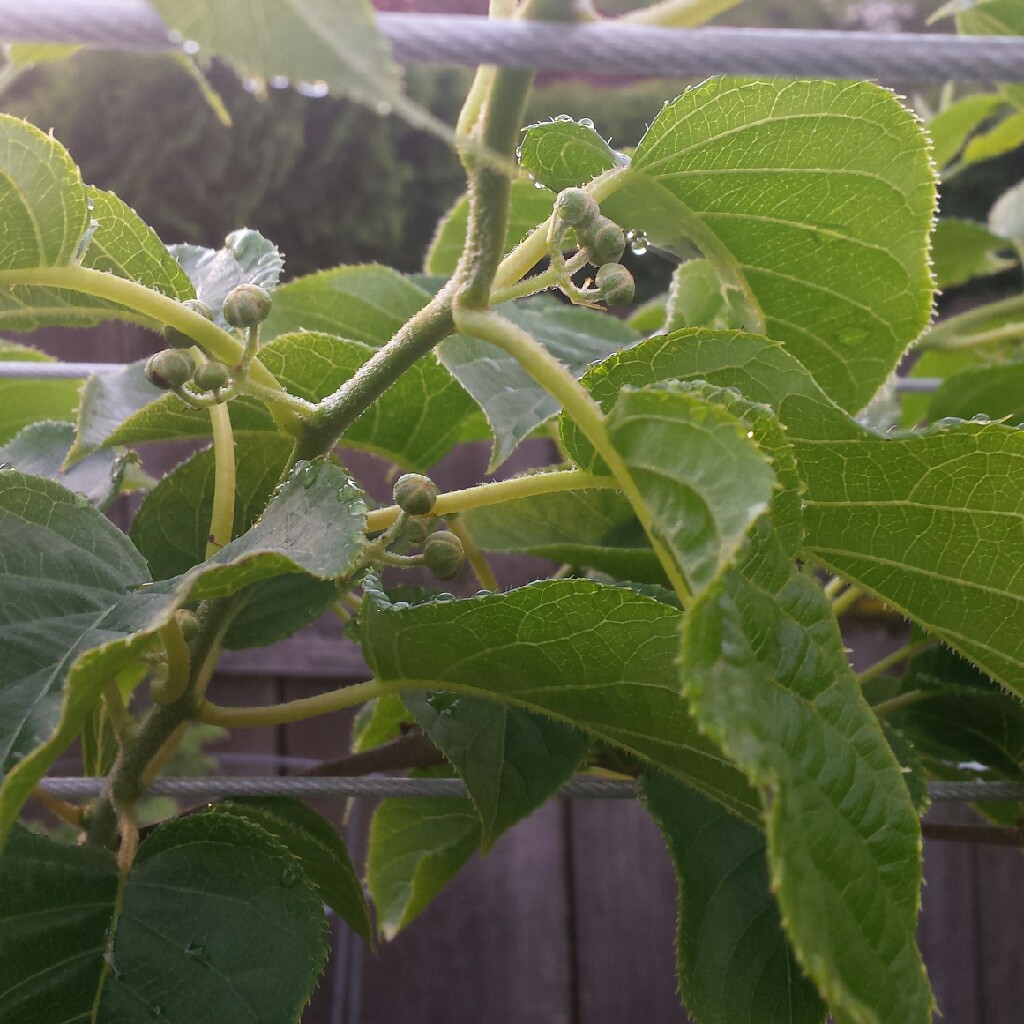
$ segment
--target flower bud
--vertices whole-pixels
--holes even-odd
[[[398,479],[394,486],[393,495],[395,503],[405,512],[413,516],[425,515],[431,511],[436,501],[438,493],[436,485],[429,478],[419,474],[405,474]]]
[[[622,305],[630,303],[634,299],[635,289],[635,284],[632,274],[624,267],[617,263],[608,263],[601,266],[598,270],[595,277],[595,283],[601,294],[601,298],[609,305]]]
[[[410,516],[404,523],[402,531],[402,539],[414,547],[419,547],[427,540],[431,532],[432,523],[430,516]]]
[[[223,307],[224,320],[231,326],[238,328],[253,328],[266,319],[270,312],[272,304],[271,296],[265,289],[253,284],[242,284],[231,290],[225,299]]]
[[[447,580],[454,578],[461,569],[465,559],[464,549],[458,537],[450,531],[441,530],[431,534],[423,548],[423,563],[438,579]]]
[[[581,227],[592,224],[599,216],[599,208],[596,202],[585,190],[578,188],[568,188],[559,193],[555,203],[554,210],[557,219],[572,227]]]
[[[229,383],[230,377],[229,368],[224,363],[217,361],[210,361],[198,367],[194,375],[194,382],[199,391],[213,391],[225,387]]]
[[[625,236],[623,230],[609,218],[601,217],[595,225],[593,230],[585,240],[585,244],[589,261],[597,267],[607,263],[617,263],[622,257],[625,247]]]
[[[195,365],[191,357],[184,350],[168,349],[151,356],[145,365],[145,375],[148,381],[155,386],[164,390],[170,390],[180,387],[190,379],[195,369]]]

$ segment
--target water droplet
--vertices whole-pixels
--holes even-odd
[[[279,75],[270,76],[269,83],[272,89],[284,89],[288,87],[289,83],[287,76]]]
[[[329,87],[326,81],[320,80],[306,82],[299,82],[295,89],[303,96],[311,98],[321,98],[327,96],[329,92]]]
[[[182,43],[182,49],[188,56],[196,56],[200,50],[200,44],[194,40],[187,40]]]
[[[579,119],[578,124],[583,127],[590,129],[595,129],[595,124],[592,119],[584,117],[584,118]]]
[[[242,79],[243,88],[248,92],[257,96],[262,95],[265,91],[265,84],[262,79],[254,77],[246,77]]]
[[[320,468],[320,464],[316,462],[310,462],[305,466],[301,472],[302,485],[307,490],[315,484],[319,475]]]
[[[556,116],[554,120],[560,123],[564,123],[573,122],[574,120],[571,115],[563,113]]]
[[[158,1004],[154,1004],[149,1007],[149,1013],[150,1017],[156,1019],[164,1017],[164,1011],[162,1006]]]
[[[296,867],[292,866],[288,866],[283,871],[280,878],[281,884],[284,888],[292,888],[300,882],[301,878],[301,871]]]
[[[647,233],[641,230],[630,230],[627,234],[627,240],[631,251],[634,255],[641,256],[647,253],[649,246],[649,242]]]
[[[749,440],[754,438],[754,432],[751,430],[747,432],[746,436]]]
[[[544,190],[546,186],[541,182],[535,179],[533,183],[534,188],[540,190]]]
[[[849,325],[842,328],[836,332],[835,337],[836,342],[845,347],[851,347],[855,346],[864,340],[867,336],[867,332],[864,328],[854,325]]]
[[[987,424],[991,422],[990,418],[987,414],[979,413],[971,417],[971,422],[982,424]]]
[[[390,102],[382,100],[376,103],[374,107],[376,114],[382,117],[386,117],[392,113],[393,107]]]

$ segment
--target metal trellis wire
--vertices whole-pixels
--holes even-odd
[[[673,29],[600,21],[574,25],[523,21],[492,21],[481,16],[379,13],[376,20],[400,63],[525,66],[543,70],[580,71],[636,77],[730,74],[866,79],[906,82],[957,80],[1024,82],[1024,39],[1004,37],[733,28]],[[18,0],[0,0],[0,42],[74,43],[111,48],[159,50],[177,45],[152,7],[144,0],[55,0],[34,4]]]
[[[149,788],[148,795],[203,799],[214,799],[228,796],[281,795],[296,797],[463,797],[467,795],[465,786],[460,779],[418,778],[369,775],[356,777],[283,777],[277,776],[157,779]],[[934,801],[1024,800],[1024,782],[996,781],[966,781],[962,782],[929,782],[928,793]],[[577,775],[559,790],[558,795],[564,798],[629,799],[637,795],[636,785],[631,781]],[[65,799],[81,799],[97,795],[105,781],[97,778],[53,777],[42,780],[41,786],[50,794]]]

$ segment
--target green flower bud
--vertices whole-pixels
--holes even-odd
[[[223,311],[224,319],[230,326],[238,328],[253,328],[266,319],[271,310],[272,300],[270,294],[264,289],[252,284],[242,284],[231,290],[224,301]]]
[[[172,326],[168,325],[163,328],[163,336],[167,344],[175,348],[187,349],[197,344],[190,336]],[[183,306],[211,321],[213,320],[213,313],[207,305],[198,299],[189,299],[182,302]]]
[[[194,382],[199,391],[213,391],[227,386],[230,379],[230,370],[224,363],[217,361],[210,361],[198,367],[194,375]]]
[[[431,516],[410,516],[404,523],[402,531],[402,539],[417,548],[424,543],[431,534],[432,524]]]
[[[625,238],[623,230],[609,218],[601,217],[584,241],[589,260],[593,265],[598,266],[609,263],[618,263],[624,253],[625,245]]]
[[[410,515],[417,516],[425,515],[431,511],[436,501],[438,493],[437,488],[433,481],[426,477],[419,474],[405,474],[398,479],[393,490],[394,501],[402,510]]]
[[[593,223],[600,215],[598,204],[585,190],[578,188],[569,188],[560,192],[555,202],[554,211],[557,219],[570,226],[582,228]]]
[[[190,379],[195,369],[195,364],[186,351],[170,349],[152,355],[145,365],[145,374],[150,383],[159,388],[166,390],[178,388]]]
[[[195,613],[187,609],[180,609],[175,612],[175,617],[178,624],[186,641],[190,641],[198,634],[199,628],[199,621]]]
[[[601,298],[609,305],[622,305],[630,303],[634,299],[635,289],[635,283],[632,275],[626,268],[617,263],[606,263],[599,268],[595,277],[595,283],[601,294]]]
[[[423,563],[438,579],[447,580],[456,577],[464,562],[465,556],[462,544],[458,537],[450,531],[442,530],[431,534],[423,548]]]

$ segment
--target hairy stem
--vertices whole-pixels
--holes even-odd
[[[302,698],[271,706],[239,707],[223,707],[204,701],[200,707],[197,717],[199,721],[229,728],[263,727],[297,722],[354,706],[395,691],[397,687],[375,680],[371,680],[306,698]]]
[[[158,686],[154,684],[151,688],[153,699],[159,704],[169,704],[181,698],[189,685],[190,675],[190,652],[179,623],[174,617],[158,631],[164,644],[167,657],[167,678]]]
[[[205,558],[211,558],[232,539],[234,522],[236,479],[235,444],[227,403],[221,403],[210,407],[215,464],[213,506]]]
[[[600,489],[619,489],[615,478],[595,474],[580,470],[559,470],[551,472],[542,472],[439,494],[432,514],[443,516],[498,504],[517,499],[567,490]],[[367,515],[367,533],[376,533],[393,523],[401,514],[397,505],[369,511]]]
[[[456,323],[458,328],[468,334],[493,343],[514,357],[532,378],[559,401],[608,466],[616,482],[637,515],[684,609],[691,598],[690,590],[673,558],[655,534],[650,513],[637,488],[628,468],[609,438],[602,410],[582,385],[572,376],[571,372],[526,331],[494,313],[456,308]]]
[[[862,591],[855,586],[851,585],[832,601],[832,607],[833,615],[837,618],[852,607],[862,596]]]
[[[881,719],[894,712],[930,698],[933,694],[920,690],[910,690],[872,706],[872,710],[876,716]]]
[[[449,528],[461,541],[467,560],[481,587],[495,592],[499,590],[499,585],[496,577],[485,555],[476,542],[468,528],[458,519],[454,519],[449,524]]]
[[[872,665],[857,676],[858,683],[862,686],[882,675],[891,668],[936,645],[937,641],[931,638],[906,644]]]

